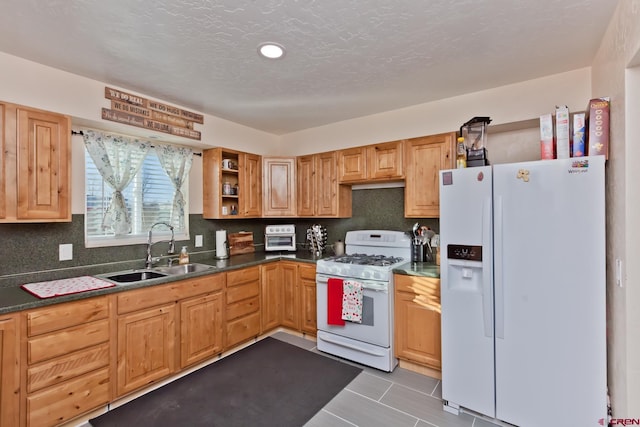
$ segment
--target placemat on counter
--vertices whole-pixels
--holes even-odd
[[[116,286],[115,284],[90,276],[81,276],[72,278],[49,281],[32,283],[21,285],[23,289],[37,297],[42,299],[71,294],[94,290]]]

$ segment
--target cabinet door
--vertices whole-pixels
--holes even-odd
[[[316,282],[315,277],[316,269],[314,265],[301,265],[298,266],[298,273],[301,295],[301,330],[306,333],[317,334],[317,318],[316,295]]]
[[[300,301],[297,271],[297,266],[295,263],[285,262],[281,263],[282,284],[283,288],[282,295],[282,326],[288,327],[296,330],[300,330]]]
[[[17,181],[17,220],[52,220],[71,221],[70,204],[70,119],[62,115],[31,110],[24,108],[18,108],[17,119],[18,160]]]
[[[273,329],[279,326],[281,322],[282,280],[282,273],[279,262],[261,265],[261,293],[262,297],[261,318],[262,332]]]
[[[264,197],[263,206],[263,216],[274,216],[279,217],[292,216],[296,216],[296,189],[295,174],[296,158],[263,158],[263,193]]]
[[[328,152],[315,155],[316,198],[315,215],[320,216],[337,216],[337,209],[338,205],[337,194],[337,177],[336,156],[335,152]]]
[[[240,201],[240,207],[244,217],[260,217],[262,213],[262,156],[246,153],[241,156],[240,164],[242,176],[241,177],[240,194],[238,194]]]
[[[375,180],[382,180],[403,179],[403,141],[402,140],[368,146],[368,178]]]
[[[118,321],[117,376],[117,395],[120,396],[141,387],[166,377],[175,371],[175,303],[136,312],[119,317]]]
[[[405,142],[405,156],[407,160],[405,190],[405,217],[418,217],[435,218],[439,217],[439,170],[452,168],[452,149],[455,138],[455,133],[444,134],[410,139]]]
[[[7,201],[6,196],[6,190],[7,180],[5,163],[8,161],[5,154],[8,150],[6,136],[5,137],[6,122],[5,118],[6,110],[6,106],[0,102],[0,219],[6,218],[6,205]]]
[[[315,212],[315,173],[314,156],[309,155],[297,157],[297,175],[296,179],[297,183],[297,190],[296,194],[297,202],[297,215],[304,217],[314,216]]]
[[[19,342],[15,317],[8,317],[0,320],[0,426],[15,426],[19,425],[19,404],[20,382],[19,355]]]
[[[179,302],[181,319],[180,348],[181,356],[180,367],[184,368],[195,363],[212,357],[223,351],[223,304],[224,300],[222,292],[192,298]]]
[[[395,337],[396,357],[441,370],[441,345],[440,316],[439,279],[413,277],[396,275],[395,307]]]
[[[338,182],[346,182],[363,181],[367,179],[366,157],[366,147],[355,147],[338,151]]]

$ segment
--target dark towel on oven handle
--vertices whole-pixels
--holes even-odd
[[[327,321],[328,325],[344,326],[345,322],[342,318],[343,285],[343,280],[336,278],[329,278],[327,282]]]

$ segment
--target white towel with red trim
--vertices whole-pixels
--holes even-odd
[[[345,280],[343,284],[342,315],[342,319],[348,321],[358,323],[362,322],[363,292],[363,285],[357,281]]]

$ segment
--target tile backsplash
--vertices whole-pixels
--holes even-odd
[[[87,274],[82,271],[90,267],[94,269],[90,274],[119,269],[143,267],[147,248],[144,244],[113,247],[84,248],[84,215],[73,215],[72,223],[4,224],[0,224],[3,257],[0,266],[0,286],[10,286],[37,280],[45,280]],[[343,240],[347,231],[357,229],[385,229],[409,231],[416,221],[435,230],[439,228],[437,219],[426,219],[404,218],[404,188],[353,190],[353,214],[351,218],[338,219],[330,218],[268,218],[237,220],[205,220],[201,214],[190,214],[190,241],[176,241],[176,247],[187,246],[191,253],[214,257],[216,230],[225,229],[229,232],[252,231],[257,251],[262,250],[264,242],[264,226],[271,224],[283,224],[292,223],[296,225],[296,241],[302,249],[306,239],[306,229],[316,223],[326,227],[329,245],[337,240]],[[73,260],[59,261],[59,244],[73,244]],[[203,235],[203,247],[194,248],[195,235]],[[44,271],[48,279],[41,279]]]

